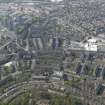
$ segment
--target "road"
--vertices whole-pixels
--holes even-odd
[[[22,92],[27,92],[25,91],[31,88],[43,88],[48,89],[45,87],[50,87],[48,86],[52,84],[51,83],[47,83],[43,81],[30,81],[28,82],[24,82],[20,84],[16,85],[14,85],[10,88],[6,89],[4,93],[0,96],[0,100],[3,100],[8,101],[15,97],[18,97],[16,96]]]

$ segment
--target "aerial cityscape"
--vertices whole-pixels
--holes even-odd
[[[105,0],[0,0],[0,105],[105,105]]]

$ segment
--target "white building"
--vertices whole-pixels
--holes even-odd
[[[98,47],[97,43],[97,39],[93,38],[89,39],[88,39],[86,43],[83,43],[84,45],[85,50],[90,51],[97,51]]]
[[[80,42],[74,41],[70,41],[70,44],[66,46],[66,44],[63,46],[65,51],[69,53],[69,51],[74,50],[82,50],[91,51],[95,51],[95,52],[101,49],[102,52],[104,50],[105,52],[105,49],[102,48],[105,48],[105,39],[98,37],[92,37],[90,38],[86,37],[85,40],[84,40]]]
[[[61,2],[63,0],[51,0],[51,2]]]
[[[55,76],[62,77],[63,76],[63,72],[59,71],[54,71],[53,75]]]
[[[9,67],[14,63],[11,62],[9,62],[4,65],[5,67]]]

